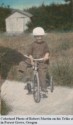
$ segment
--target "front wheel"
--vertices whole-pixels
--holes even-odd
[[[33,85],[34,83],[33,88],[33,96],[36,103],[39,103],[41,99],[40,90],[39,79],[37,75],[34,75],[34,81]]]

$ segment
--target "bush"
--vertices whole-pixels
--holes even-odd
[[[65,41],[61,42],[61,43],[59,47],[59,49],[60,51],[70,49],[73,45],[73,43],[69,41]]]
[[[62,42],[59,49],[62,50],[66,50],[70,48],[70,45],[68,41],[66,42],[67,41],[63,42]]]
[[[53,66],[52,67],[51,69],[53,77],[54,80],[57,85],[71,86],[73,86],[73,65],[68,62],[64,60],[61,61],[63,62],[57,62],[57,64]]]
[[[7,115],[9,111],[11,111],[10,105],[9,107],[3,99],[1,99],[1,115]]]
[[[67,57],[68,57],[72,54],[69,55],[70,48],[71,50],[73,46],[73,42],[72,41],[71,42],[69,38],[69,40],[65,40],[64,42],[64,40],[60,41],[59,45],[56,46],[56,50],[55,48],[54,50],[57,55],[64,57],[62,56]]]

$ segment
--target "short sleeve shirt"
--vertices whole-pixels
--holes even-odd
[[[27,54],[30,55],[31,55],[35,58],[43,58],[44,55],[48,52],[49,52],[49,49],[47,43],[45,41],[39,42],[36,41],[34,42],[29,46]]]

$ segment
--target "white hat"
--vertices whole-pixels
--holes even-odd
[[[41,27],[37,27],[33,29],[33,34],[34,36],[38,36],[45,35],[45,32],[43,28]]]

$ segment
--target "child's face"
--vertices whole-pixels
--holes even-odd
[[[43,36],[35,36],[35,39],[38,41],[36,42],[41,42],[43,40]]]

